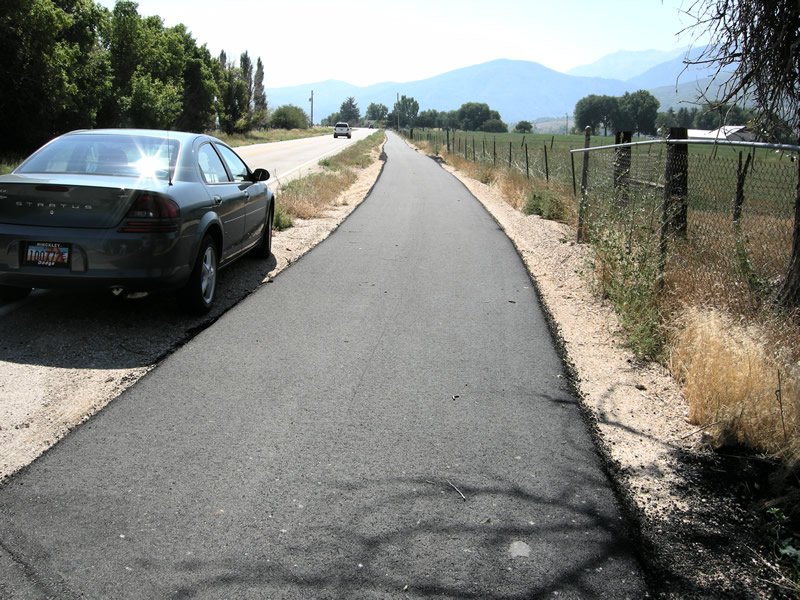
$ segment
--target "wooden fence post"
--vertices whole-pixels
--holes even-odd
[[[543,147],[544,147],[544,154],[545,168],[546,180],[549,184],[549,170],[548,153],[547,144],[545,143]]]
[[[687,231],[688,209],[687,199],[688,185],[688,144],[672,144],[668,143],[665,164],[663,203],[660,237],[660,251],[659,268],[662,274],[666,267],[669,233],[673,231],[685,237]],[[678,139],[685,139],[689,136],[687,128],[671,128],[667,140]]]
[[[589,150],[583,152],[583,163],[581,181],[581,197],[579,207],[577,231],[577,243],[582,243],[585,236],[584,225],[585,214],[587,199],[587,185],[589,158]],[[587,126],[585,129],[585,135],[584,148],[589,148],[591,141],[591,127]]]
[[[447,128],[446,131],[446,141],[447,153],[450,154],[450,141],[449,128]]]
[[[628,187],[631,164],[631,146],[619,147],[615,149],[614,170],[614,190],[620,189],[619,197],[623,206],[627,204],[628,200]],[[619,131],[615,133],[615,145],[627,144],[632,141],[632,131]]]
[[[667,210],[668,227],[674,230],[678,235],[685,237],[687,232],[688,214],[688,144],[668,144],[666,156],[664,191],[665,210]],[[668,139],[673,140],[688,139],[688,129],[680,127],[670,128]]]
[[[509,153],[508,168],[511,169],[512,163],[512,142],[509,142]]]

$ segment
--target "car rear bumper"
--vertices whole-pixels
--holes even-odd
[[[121,288],[133,291],[154,291],[180,288],[185,284],[191,272],[191,239],[176,233],[142,234],[128,234],[110,230],[58,229],[18,226],[4,226],[0,235],[0,285],[53,289],[100,289]],[[69,247],[69,256],[66,266],[46,266],[26,264],[26,249],[28,244],[46,242]]]

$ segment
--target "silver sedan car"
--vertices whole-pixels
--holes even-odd
[[[0,299],[22,299],[32,288],[106,289],[118,294],[177,289],[183,308],[198,315],[207,312],[214,303],[218,269],[249,252],[261,258],[270,258],[275,197],[264,183],[270,176],[264,168],[252,171],[232,149],[218,139],[206,135],[168,131],[113,129],[75,131],[58,137],[39,149],[8,175],[0,176]]]

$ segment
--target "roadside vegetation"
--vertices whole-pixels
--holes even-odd
[[[324,216],[326,211],[339,205],[336,199],[357,180],[359,170],[367,167],[377,159],[384,139],[384,131],[378,130],[367,138],[349,146],[341,152],[326,158],[318,163],[322,170],[300,178],[292,180],[282,185],[276,195],[276,212],[273,226],[279,231],[292,226],[292,219],[310,219]]]
[[[263,143],[267,143],[291,140],[316,136],[332,135],[332,128],[326,127],[314,127],[306,129],[278,129],[254,130],[244,133],[237,133],[229,134],[219,131],[208,131],[209,134],[220,139],[232,147]]]

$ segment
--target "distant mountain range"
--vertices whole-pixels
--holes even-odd
[[[685,56],[696,57],[703,49],[692,50],[686,49],[672,52],[650,51],[636,52],[624,51],[606,56],[592,64],[574,68],[568,73],[561,73],[534,62],[502,59],[454,70],[423,80],[402,83],[386,82],[364,87],[355,86],[342,81],[332,80],[291,87],[267,89],[268,102],[271,109],[286,104],[294,104],[310,112],[309,96],[314,92],[314,119],[315,123],[337,111],[347,98],[354,97],[363,116],[370,103],[384,104],[391,110],[399,94],[415,98],[422,110],[433,109],[444,111],[457,109],[466,102],[481,102],[498,111],[505,122],[511,124],[523,119],[532,121],[544,117],[562,118],[566,114],[572,115],[577,100],[590,94],[618,96],[645,88],[660,100],[662,112],[670,107],[678,108],[697,99],[700,91],[708,86],[712,72],[707,68],[687,67],[683,62]]]

